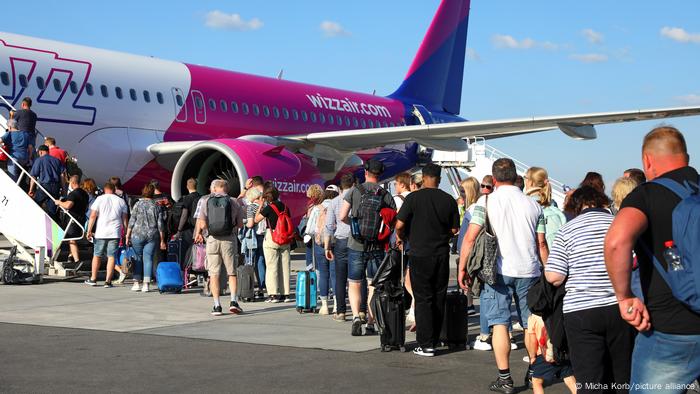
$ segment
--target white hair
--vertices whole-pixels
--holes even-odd
[[[10,129],[17,129],[17,122],[15,119],[11,119],[7,121],[7,128]]]
[[[229,189],[227,180],[217,179],[216,179],[211,182],[210,189],[212,191],[216,188],[222,188],[227,193]]]

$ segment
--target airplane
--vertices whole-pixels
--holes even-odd
[[[212,178],[229,179],[232,195],[238,195],[248,177],[258,175],[274,182],[297,221],[306,210],[306,191],[312,183],[325,184],[350,171],[363,177],[362,162],[372,157],[385,163],[387,180],[428,160],[431,149],[462,151],[469,148],[465,139],[472,137],[494,138],[557,129],[576,139],[596,139],[595,125],[700,114],[700,106],[481,121],[471,121],[459,116],[470,5],[470,0],[443,0],[401,85],[386,97],[331,88],[94,48],[0,32],[0,107],[17,106],[25,95],[34,100],[39,132],[56,137],[60,145],[76,158],[85,175],[100,181],[119,175],[127,193],[138,194],[145,183],[155,178],[177,199],[185,192],[184,181],[192,176],[198,180],[200,192],[205,193]]]

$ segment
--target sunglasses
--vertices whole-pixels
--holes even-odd
[[[481,188],[488,189],[488,190],[492,190],[494,188],[492,187],[494,186],[490,185],[481,184]]]

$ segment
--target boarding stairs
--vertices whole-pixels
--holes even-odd
[[[518,174],[523,176],[531,166],[526,164],[487,144],[484,138],[479,137],[468,139],[469,149],[463,152],[433,151],[432,156],[432,162],[443,167],[444,174],[441,186],[442,190],[450,190],[455,197],[460,197],[460,184],[463,179],[471,176],[481,181],[484,176],[492,173],[492,166],[495,161],[501,158],[510,158],[515,164]],[[559,207],[563,207],[566,192],[564,184],[550,177],[549,182],[552,188],[552,197]]]
[[[56,260],[64,242],[82,239],[84,234],[76,238],[65,238],[65,230],[49,216],[25,191],[21,186],[24,180],[34,181],[37,188],[50,195],[26,169],[19,165],[7,152],[0,148],[0,150],[8,156],[11,161],[21,169],[21,173],[16,183],[5,171],[0,170],[0,235],[4,236],[12,245],[17,247],[18,257],[34,264],[34,273],[40,275],[58,276],[63,277],[75,276],[76,272],[75,268],[68,269]],[[83,231],[83,223],[79,223],[67,210],[58,207],[68,219],[68,224],[74,223]],[[0,113],[0,130],[5,130],[7,126],[7,119]],[[10,108],[15,109],[0,94],[0,99]],[[33,256],[28,250],[34,250]]]

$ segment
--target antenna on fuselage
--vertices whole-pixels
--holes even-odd
[[[372,95],[376,95],[376,89],[374,89],[372,93]]]
[[[281,69],[277,77],[278,80],[280,80],[284,77],[283,76],[284,69]]]

